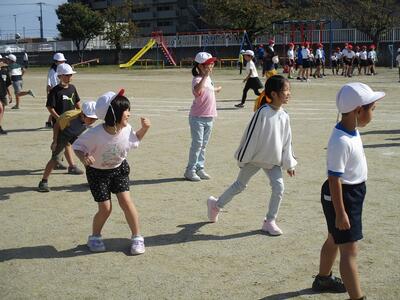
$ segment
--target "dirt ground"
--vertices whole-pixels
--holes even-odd
[[[3,125],[9,135],[0,137],[0,299],[346,299],[348,294],[314,294],[310,289],[313,277],[318,271],[320,248],[326,236],[326,227],[319,199],[320,187],[325,178],[325,160],[327,140],[336,120],[335,96],[342,83],[359,80],[387,93],[387,97],[378,104],[372,123],[361,131],[369,168],[368,189],[364,210],[364,238],[360,243],[359,265],[362,287],[369,299],[400,299],[400,224],[399,220],[400,96],[397,69],[378,69],[378,76],[356,76],[350,79],[329,76],[306,83],[292,81],[292,97],[286,108],[291,117],[294,149],[299,161],[296,178],[285,177],[285,192],[278,219],[284,234],[279,237],[271,237],[260,232],[270,193],[265,175],[261,172],[255,176],[246,190],[227,205],[217,224],[207,223],[206,200],[209,195],[219,196],[236,178],[238,171],[233,155],[245,127],[251,117],[254,95],[250,91],[246,108],[237,111],[233,106],[241,96],[243,75],[234,70],[215,70],[213,77],[216,84],[224,88],[217,96],[219,113],[207,151],[206,169],[212,176],[212,180],[195,183],[182,180],[190,142],[190,134],[187,115],[192,101],[190,70],[140,70],[120,71],[114,68],[79,69],[73,79],[82,100],[95,99],[104,92],[124,88],[133,105],[131,123],[137,129],[140,116],[149,116],[153,125],[138,150],[130,151],[131,177],[131,194],[139,210],[142,232],[145,237],[146,254],[134,257],[129,255],[129,229],[114,197],[114,210],[103,231],[107,253],[91,254],[85,246],[96,205],[92,198],[84,176],[68,175],[63,171],[55,171],[48,180],[52,191],[44,194],[35,191],[50,155],[51,131],[43,128],[48,115],[45,109],[45,86],[47,69],[30,69],[24,78],[24,87],[35,90],[36,98],[23,97],[21,109],[17,111],[7,108]],[[338,275],[338,262],[333,272]]]

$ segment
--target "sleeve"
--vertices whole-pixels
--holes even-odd
[[[129,148],[131,149],[138,148],[140,143],[139,139],[138,139],[135,131],[133,130],[130,131],[129,140]]]
[[[293,150],[292,145],[292,135],[289,116],[287,116],[287,121],[285,125],[285,134],[283,142],[282,153],[282,165],[285,170],[293,169],[297,164]]]
[[[93,133],[96,127],[92,128],[80,135],[72,145],[73,149],[76,150],[81,151],[86,154],[86,153],[90,154],[96,151],[96,139]]]
[[[80,98],[78,93],[75,87],[75,92],[74,93],[75,99],[74,100],[75,104],[80,102]]]
[[[51,73],[52,69],[51,68],[48,72],[47,79],[47,85],[51,87],[52,86],[51,79]]]
[[[348,145],[341,139],[335,140],[331,139],[328,144],[327,155],[327,163],[328,175],[333,176],[337,176],[339,177],[343,175],[345,171],[345,167],[347,162],[349,158],[350,150]]]
[[[201,80],[202,78],[198,76],[197,76],[193,78],[192,83],[192,94],[195,96],[199,96],[201,95],[201,91],[200,93],[195,93],[194,88]]]
[[[46,107],[50,107],[55,108],[56,104],[56,93],[54,87],[50,92],[47,97]]]

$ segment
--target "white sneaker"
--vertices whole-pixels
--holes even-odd
[[[132,238],[131,250],[131,254],[134,255],[139,255],[145,253],[145,251],[144,238],[141,236],[136,236]]]
[[[218,199],[212,196],[210,196],[207,201],[208,215],[209,221],[214,223],[218,221],[218,216],[221,209],[217,206],[217,203]]]
[[[262,231],[266,232],[273,236],[278,236],[283,234],[282,230],[278,227],[275,221],[276,220],[267,220],[265,218],[262,227]]]
[[[90,235],[88,238],[87,246],[91,252],[104,252],[106,249],[103,241],[101,236],[96,236]]]
[[[201,179],[196,173],[194,170],[187,170],[184,174],[184,176],[187,180],[197,182],[197,181],[201,181]]]
[[[211,176],[210,175],[206,173],[204,169],[200,169],[199,171],[198,169],[196,173],[200,178],[201,179],[207,180],[211,178]]]

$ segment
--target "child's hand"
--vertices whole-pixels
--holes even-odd
[[[351,228],[348,216],[346,212],[342,213],[344,214],[336,214],[335,225],[335,227],[339,229],[340,230],[347,230]]]
[[[151,125],[151,123],[149,119],[145,117],[141,117],[141,122],[142,128],[148,129]]]
[[[246,77],[243,81],[244,84],[247,80],[247,79]]]
[[[222,90],[222,87],[220,86],[217,87],[213,90],[218,93],[219,92]]]
[[[291,177],[295,176],[295,169],[288,169],[287,172],[287,174]]]
[[[95,161],[94,157],[92,156],[87,153],[86,153],[81,161],[85,166],[87,166],[92,165]]]

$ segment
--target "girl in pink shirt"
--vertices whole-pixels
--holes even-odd
[[[192,92],[195,98],[191,107],[189,117],[189,121],[191,132],[192,141],[189,153],[189,161],[184,176],[187,180],[194,181],[199,181],[202,179],[210,179],[210,176],[204,171],[205,157],[205,149],[210,137],[213,125],[213,118],[217,116],[215,93],[220,91],[221,87],[215,88],[211,80],[210,75],[213,69],[216,58],[205,52],[199,52],[195,58],[195,64],[192,70],[193,77],[192,84]]]

